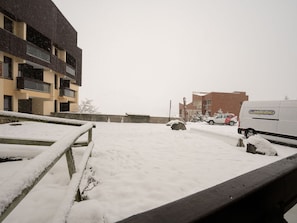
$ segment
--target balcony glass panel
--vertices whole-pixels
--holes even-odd
[[[75,91],[71,89],[67,88],[60,88],[60,96],[65,96],[74,98],[75,96]]]
[[[27,52],[26,50],[27,55],[29,55],[33,57],[37,58],[46,62],[50,63],[50,54],[48,52],[44,51],[41,49],[32,45],[28,44],[27,45]]]
[[[25,89],[42,92],[46,93],[50,93],[50,84],[48,83],[43,82],[39,80],[31,79],[22,77],[18,77],[17,82],[18,89]]]
[[[68,65],[66,65],[66,71],[67,73],[73,75],[71,76],[75,76],[75,69]]]

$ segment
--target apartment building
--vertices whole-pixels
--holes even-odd
[[[0,110],[14,111],[44,115],[48,115],[52,112],[69,111],[76,111],[78,107],[79,88],[82,83],[82,51],[77,45],[77,32],[67,20],[51,0],[0,0]]]
[[[223,92],[212,92],[208,93],[204,92],[192,92],[192,102],[188,104],[182,103],[179,104],[179,113],[180,117],[184,118],[188,121],[199,114],[202,115],[208,115],[212,116],[216,113],[220,111],[227,113],[232,113],[238,116],[240,111],[241,106],[244,101],[248,101],[248,97],[245,92],[236,92],[229,93]]]

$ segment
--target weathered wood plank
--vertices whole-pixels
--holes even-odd
[[[3,182],[3,187],[0,192],[0,200],[3,201],[0,207],[0,222],[4,220],[7,216],[19,203],[29,192],[55,164],[69,149],[72,145],[80,136],[89,131],[89,129],[93,127],[92,123],[87,123],[76,130],[68,134],[62,139],[52,144],[50,148],[44,152],[40,154],[32,160],[22,169],[12,178],[8,181]]]
[[[146,212],[135,215],[118,222],[119,223],[190,223],[194,222],[201,223],[220,223],[222,222],[235,223],[239,222],[244,223],[281,223],[286,222],[283,217],[286,212],[297,203],[297,154],[289,157],[230,180],[213,187],[176,201]]]
[[[51,146],[56,141],[38,140],[27,139],[15,138],[8,138],[0,137],[0,144],[7,144],[24,145],[42,146]],[[79,142],[75,142],[73,145],[73,147],[83,147],[88,145],[88,142],[86,141],[83,141]]]

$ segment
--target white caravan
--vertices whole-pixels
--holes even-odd
[[[238,133],[243,134],[247,137],[253,134],[258,134],[267,139],[268,140],[292,145],[297,146],[297,100],[285,100],[283,101],[247,101],[243,102],[240,113],[239,118]]]

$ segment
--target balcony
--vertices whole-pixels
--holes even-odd
[[[50,84],[39,80],[29,78],[21,77],[17,77],[17,88],[19,89],[23,89],[35,91],[46,93],[50,93]]]
[[[67,64],[66,65],[66,73],[71,74],[69,75],[75,76],[76,73],[74,68],[73,68]]]
[[[75,98],[75,91],[71,89],[67,88],[63,87],[65,88],[60,88],[60,96],[63,96]]]
[[[50,53],[46,52],[48,51],[43,50],[40,48],[36,46],[29,44],[27,44],[26,54],[33,57],[37,58],[48,63],[50,63]]]

